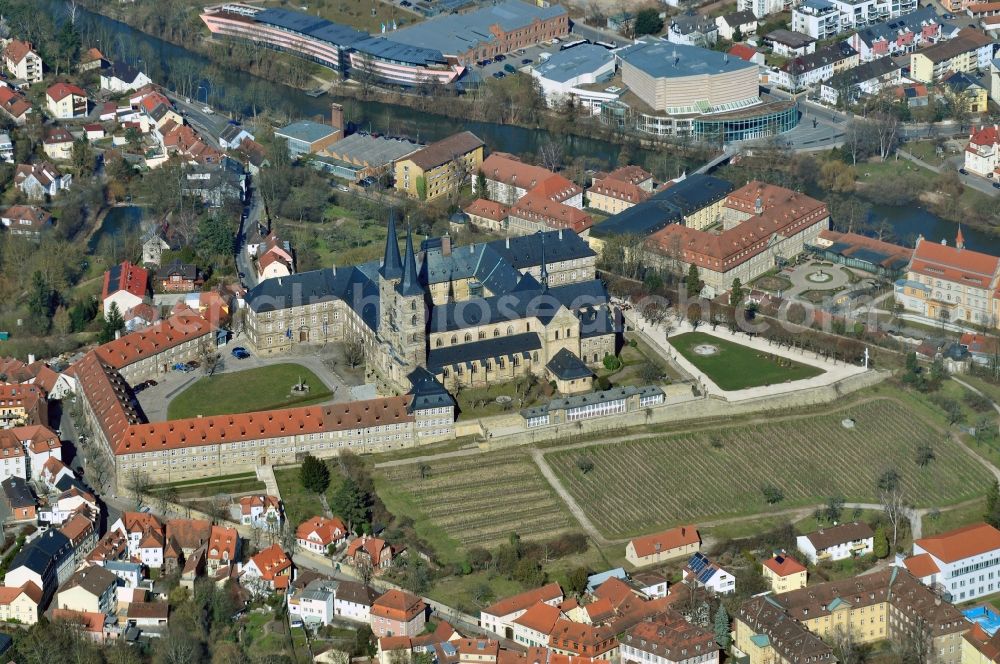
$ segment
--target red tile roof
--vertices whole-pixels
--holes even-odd
[[[526,610],[538,602],[561,600],[563,596],[563,592],[559,583],[553,582],[541,587],[526,591],[499,601],[483,609],[483,613],[500,617]]]
[[[532,189],[554,174],[545,168],[524,163],[514,156],[506,153],[494,152],[485,159],[482,165],[481,170],[487,179],[518,187],[527,190]]]
[[[41,603],[42,595],[42,591],[34,582],[28,582],[19,587],[14,587],[0,586],[0,605],[9,605],[21,595],[26,595],[37,604]]]
[[[700,543],[700,537],[695,526],[688,525],[674,528],[663,532],[637,538],[630,540],[637,556],[644,557],[652,555],[658,552],[663,552],[682,547]]]
[[[266,495],[256,495],[244,496],[239,499],[239,503],[241,508],[241,514],[250,516],[252,508],[257,507],[261,507],[265,512],[272,507],[276,510],[280,509],[280,501],[276,496]]]
[[[20,63],[29,53],[33,52],[33,47],[30,42],[26,42],[15,39],[10,41],[4,51],[4,57],[12,62],[16,65]]]
[[[0,106],[9,114],[15,118],[19,118],[33,108],[30,102],[22,95],[10,88],[0,87]]]
[[[341,519],[337,517],[331,518],[327,518],[320,516],[316,516],[311,518],[299,525],[296,531],[296,535],[297,539],[306,540],[313,532],[319,536],[321,545],[326,546],[341,539],[345,536],[347,528]]]
[[[783,577],[807,571],[805,567],[792,557],[785,555],[776,555],[764,561],[763,565],[779,576]]]
[[[211,560],[231,561],[235,560],[239,541],[239,533],[235,528],[213,525],[211,528],[208,545],[207,557]]]
[[[739,43],[735,44],[729,49],[728,54],[739,58],[746,61],[751,61],[753,57],[757,55],[758,51],[747,44]]]
[[[52,619],[55,621],[60,621],[78,625],[87,632],[96,633],[103,633],[105,618],[105,614],[97,612],[82,612],[58,608],[52,610]]]
[[[945,563],[952,563],[968,557],[982,554],[1000,549],[1000,531],[985,523],[979,523],[957,529],[937,535],[916,540],[914,544]]]
[[[988,635],[978,622],[974,622],[972,627],[963,637],[967,642],[984,656],[988,661],[995,662],[1000,662],[1000,632],[995,633],[992,637]]]
[[[15,205],[6,209],[0,216],[4,219],[11,220],[12,225],[16,223],[19,226],[29,226],[34,229],[40,229],[50,224],[53,217],[45,210],[36,206],[26,205]],[[30,222],[27,224],[21,224],[25,221]]]
[[[910,271],[930,277],[981,288],[989,288],[1000,264],[998,257],[954,246],[919,239],[910,265]]]
[[[269,547],[261,551],[252,557],[251,560],[260,572],[263,579],[269,581],[274,581],[278,576],[290,574],[292,563],[289,557],[278,544],[274,544]]]
[[[86,98],[86,92],[77,86],[63,82],[58,82],[47,89],[46,94],[49,98],[56,102],[60,101],[69,95],[73,95]]]
[[[580,234],[594,224],[591,216],[579,209],[554,200],[544,192],[536,188],[524,195],[510,210],[510,216],[544,224],[548,227],[554,229],[569,229]]]
[[[145,296],[149,289],[149,274],[146,269],[132,264],[128,261],[123,261],[119,267],[116,281],[112,284],[112,270],[105,271],[101,300],[107,299],[111,294],[120,291],[125,291],[141,298]]]
[[[652,195],[631,182],[612,178],[609,176],[602,179],[595,179],[588,193],[604,195],[619,200],[634,203],[642,202]]]
[[[974,146],[978,145],[987,146],[993,146],[1000,143],[1000,128],[995,124],[982,127],[978,130],[973,131],[970,136],[969,146],[970,150]]]
[[[527,628],[547,635],[551,632],[556,622],[562,614],[559,608],[540,602],[530,608],[518,618],[514,622]]]
[[[25,452],[21,442],[15,434],[10,430],[6,430],[0,429],[0,459],[23,457],[25,456]]]
[[[638,165],[626,165],[618,168],[597,179],[608,179],[631,183],[635,185],[639,185],[647,181],[652,180],[653,175]]]
[[[198,315],[189,313],[172,316],[143,330],[131,333],[98,347],[95,351],[103,362],[116,369],[120,369],[148,357],[156,355],[181,344],[210,334],[213,329],[211,323]]]
[[[371,615],[405,622],[409,622],[425,611],[426,605],[421,598],[406,591],[391,589],[374,601],[371,610]]]
[[[930,555],[931,554],[923,553],[908,558],[903,561],[907,569],[916,577],[923,578],[940,572],[939,568]]]
[[[501,221],[507,217],[509,208],[503,204],[486,199],[482,198],[475,200],[465,208],[466,214],[487,218],[497,222]]]

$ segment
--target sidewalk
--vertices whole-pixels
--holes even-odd
[[[630,311],[625,313],[627,322],[644,334],[646,338],[656,345],[658,351],[675,362],[700,383],[707,394],[722,398],[730,402],[735,402],[793,392],[799,392],[810,388],[830,386],[846,378],[865,373],[867,368],[824,359],[813,353],[770,344],[767,340],[758,337],[750,338],[744,333],[732,333],[726,328],[718,325],[714,331],[710,324],[700,325],[698,331],[718,338],[824,370],[823,374],[810,378],[783,383],[731,391],[722,390],[711,379],[684,357],[670,344],[664,326],[654,326],[644,319],[640,319],[636,313]],[[675,336],[695,329],[685,320],[674,333]]]

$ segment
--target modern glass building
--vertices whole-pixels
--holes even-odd
[[[646,112],[633,108],[625,101],[612,101],[602,105],[600,113],[601,120],[604,124],[622,129],[630,129],[656,136],[687,136],[696,140],[728,143],[762,138],[779,134],[790,130],[797,126],[800,118],[800,112],[796,103],[791,101],[764,103],[733,111],[712,114],[671,116]]]

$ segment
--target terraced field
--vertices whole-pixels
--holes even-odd
[[[823,502],[828,496],[843,495],[848,501],[877,502],[875,482],[882,471],[891,466],[900,472],[908,501],[918,506],[944,506],[983,495],[991,480],[989,473],[963,450],[907,406],[885,398],[823,415],[738,427],[591,446],[548,453],[545,457],[561,479],[562,483],[594,523],[609,538],[627,537],[683,522],[701,522],[715,518],[768,511],[760,488],[767,483],[782,489],[785,498],[775,509]],[[922,444],[930,444],[936,458],[922,469],[916,462],[916,448]],[[594,469],[585,475],[575,465],[582,455],[594,462]],[[842,427],[844,417],[856,421],[853,430]]]
[[[378,472],[377,483],[379,494],[394,513],[410,515],[416,521],[418,531],[434,526],[465,547],[482,546],[489,548],[507,540],[513,531],[528,539],[547,539],[579,527],[544,479],[526,452],[505,451],[496,453],[449,459],[430,463],[423,477],[419,464],[391,467]]]

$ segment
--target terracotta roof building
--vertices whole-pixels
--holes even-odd
[[[829,227],[829,212],[825,203],[783,187],[755,181],[729,194],[722,207],[718,226],[702,230],[679,224],[671,224],[654,234],[647,242],[647,256],[662,265],[685,273],[692,264],[696,266],[709,296],[715,296],[729,289],[734,279],[739,278],[742,283],[748,283],[773,267],[778,260],[790,259],[801,253],[807,244],[812,244],[821,232]]]
[[[997,257],[967,249],[960,228],[953,247],[944,240],[937,244],[919,236],[904,278],[896,281],[894,290],[896,299],[905,309],[936,321],[941,320],[958,321],[991,327],[997,326],[997,314],[1000,308],[996,293],[998,286],[997,280],[1000,261]]]
[[[553,582],[544,586],[521,593],[501,600],[481,610],[480,615],[480,625],[486,630],[504,638],[508,638],[506,630],[511,627],[512,623],[534,605],[542,602],[556,607],[563,602],[564,596],[561,586],[557,583]]]
[[[506,228],[509,206],[483,198],[479,198],[474,201],[463,210],[469,218],[470,222],[475,226],[499,232]]]
[[[10,234],[27,236],[33,239],[40,238],[42,231],[52,225],[52,216],[45,210],[37,206],[25,205],[14,205],[0,213],[0,222]]]
[[[777,593],[787,592],[805,587],[807,582],[807,568],[797,561],[783,552],[764,560],[762,567],[763,576],[770,584],[773,591]]]
[[[116,305],[122,317],[135,306],[142,303],[150,292],[149,272],[143,268],[132,264],[128,261],[124,261],[119,265],[115,266],[105,272],[101,297],[103,304],[105,317],[109,315],[112,304]]]
[[[35,83],[41,82],[43,77],[43,60],[37,53],[30,42],[12,39],[4,49],[3,54],[4,63],[7,70],[16,79],[24,81],[26,86]]]
[[[661,614],[646,619],[629,629],[621,640],[621,658],[623,662],[638,662],[651,661],[663,664],[693,664],[697,662],[717,663],[719,659],[719,649],[712,632],[693,624],[674,611],[669,610]]]
[[[874,533],[869,525],[864,522],[855,521],[823,528],[813,532],[797,536],[797,547],[810,562],[815,563],[829,560],[833,561],[872,553],[873,547]]]
[[[214,347],[214,328],[208,320],[188,310],[160,321],[149,327],[123,336],[97,348],[95,352],[104,363],[117,370],[131,383],[151,378],[170,370],[175,364],[197,359],[202,353],[202,346],[206,343]]]
[[[824,258],[855,269],[860,269],[884,277],[895,279],[903,274],[913,255],[912,249],[855,233],[844,233],[832,230],[824,230],[813,243],[813,248]]]
[[[475,178],[483,162],[484,142],[469,131],[463,131],[436,142],[395,162],[395,188],[413,198],[424,200],[432,200],[450,195],[467,182]]]
[[[412,637],[419,634],[423,631],[427,606],[421,598],[406,591],[392,589],[381,596],[374,602],[371,608],[371,626],[373,633],[377,636],[403,636]]]
[[[697,530],[694,525],[686,525],[677,527],[655,534],[632,539],[626,546],[626,559],[634,566],[641,567],[680,558],[688,558],[699,549],[701,540]]]
[[[315,516],[300,524],[296,530],[296,540],[299,547],[305,550],[322,554],[326,554],[328,547],[337,545],[344,541],[347,535],[347,527],[339,517],[330,518]]]
[[[277,543],[255,554],[240,570],[241,584],[255,594],[259,594],[272,591],[283,592],[288,589],[293,577],[293,566],[290,558]]]
[[[978,523],[936,535],[917,539],[913,545],[913,555],[904,561],[906,568],[917,578],[927,585],[942,588],[955,602],[964,602],[997,592],[994,580],[983,574],[983,569],[995,567],[1000,563],[1000,531],[985,523]]]

